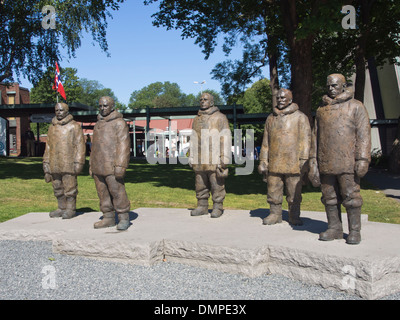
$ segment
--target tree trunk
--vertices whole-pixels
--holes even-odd
[[[370,33],[369,26],[371,22],[371,17],[370,13],[375,0],[361,0],[361,24],[360,29],[361,31],[360,36],[357,42],[356,55],[355,63],[356,67],[355,94],[355,99],[364,102],[364,94],[366,74],[366,62],[368,57],[366,57],[367,40]]]
[[[364,102],[364,94],[366,74],[366,60],[365,56],[366,42],[366,36],[362,33],[358,41],[356,51],[355,66],[356,66],[355,91],[355,99],[360,100],[358,101]]]
[[[291,48],[291,77],[292,75],[291,89],[293,93],[293,101],[299,105],[299,109],[308,117],[311,124],[312,122],[311,110],[312,100],[311,96],[313,83],[312,70],[312,45],[313,37],[308,37],[310,38],[295,41]]]
[[[272,95],[272,108],[273,108],[278,105],[277,104],[277,95],[279,88],[278,70],[277,63],[277,53],[272,53],[274,54],[269,54],[269,66],[270,82],[269,84],[271,89]]]
[[[302,39],[297,39],[295,33],[298,27],[298,18],[296,10],[296,0],[281,0],[281,6],[283,21],[287,37],[287,42],[290,48],[291,78],[291,89],[293,93],[293,101],[299,105],[299,109],[309,118],[311,124],[313,123],[311,113],[311,98],[313,82],[312,71],[312,47],[314,35],[310,35],[306,38]],[[317,8],[315,7],[313,11]]]

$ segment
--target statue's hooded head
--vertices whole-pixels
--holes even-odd
[[[346,81],[345,77],[341,74],[332,74],[327,77],[327,86],[328,96],[333,99],[343,92],[345,92],[344,91],[346,87]]]
[[[108,96],[104,96],[106,97],[101,97],[99,100],[99,111],[101,116],[105,117],[109,115],[113,110],[114,112],[115,104],[114,99]]]

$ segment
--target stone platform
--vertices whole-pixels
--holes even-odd
[[[305,282],[352,293],[366,299],[376,299],[400,290],[400,225],[370,222],[364,214],[362,218],[362,242],[358,245],[347,245],[344,239],[328,242],[318,241],[318,234],[327,228],[325,213],[303,211],[301,215],[304,222],[303,226],[293,227],[288,224],[288,213],[284,211],[282,224],[268,226],[263,225],[262,220],[268,213],[268,209],[244,210],[225,210],[224,215],[216,220],[207,216],[191,217],[189,209],[155,208],[139,208],[130,212],[131,225],[128,230],[120,232],[115,227],[104,229],[94,229],[93,225],[102,215],[98,212],[83,213],[72,219],[49,218],[48,213],[30,213],[0,224],[0,240],[19,240],[52,241],[54,252],[66,254],[117,260],[142,265],[152,265],[167,260],[226,272],[237,273],[250,277],[255,277],[270,273],[277,274]],[[345,237],[348,231],[346,214],[343,215]]]

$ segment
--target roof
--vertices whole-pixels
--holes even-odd
[[[198,106],[194,107],[193,106],[189,107],[184,107],[162,108],[147,108],[129,109],[120,111],[126,119],[133,120],[144,120],[148,118],[153,119],[174,119],[197,115],[199,108]],[[97,121],[97,111],[77,111],[79,112],[73,113],[74,117],[77,121],[93,122]],[[222,105],[218,107],[222,113],[226,114],[228,118],[234,114],[243,114],[244,110],[242,105]]]
[[[0,117],[17,117],[30,116],[34,114],[49,114],[54,113],[54,108],[55,104],[24,104],[4,105],[0,105]],[[70,112],[72,113],[80,111],[93,111],[97,110],[92,107],[78,103],[72,103],[68,104]]]
[[[179,131],[192,128],[193,118],[180,118],[178,119],[174,119],[170,120],[171,122],[170,126],[172,131]],[[167,131],[167,129],[169,126],[169,119],[154,119],[156,120],[151,119],[149,125],[149,129],[159,129]],[[135,125],[136,127],[140,126],[141,127],[146,128],[146,121],[145,119],[143,120],[135,120]]]
[[[144,121],[149,118],[151,121],[165,119],[167,124],[164,126],[168,128],[168,119],[172,120],[177,119],[182,119],[186,118],[188,122],[186,128],[180,128],[180,124],[177,130],[191,128],[190,118],[197,115],[199,108],[198,106],[192,106],[188,107],[160,108],[150,108],[128,109],[121,112],[125,119],[135,120],[138,126],[142,126],[137,121]],[[17,117],[30,116],[34,114],[54,114],[54,103],[51,104],[26,104],[4,105],[0,105],[0,117]],[[219,110],[226,115],[228,119],[238,124],[251,123],[264,123],[268,115],[267,113],[255,114],[244,114],[243,105],[218,105]],[[70,112],[76,121],[83,122],[97,122],[97,116],[98,112],[96,108],[78,103],[69,103]],[[143,127],[147,126],[145,121]],[[181,123],[185,122],[177,121]],[[151,122],[149,128],[151,128]]]

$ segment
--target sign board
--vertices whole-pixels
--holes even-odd
[[[30,118],[31,122],[36,123],[51,123],[52,120],[54,116],[54,114],[33,114]]]

